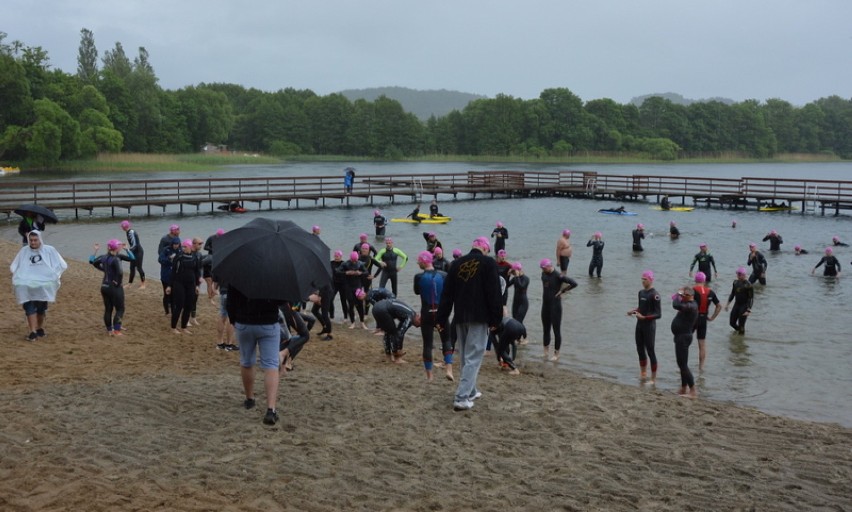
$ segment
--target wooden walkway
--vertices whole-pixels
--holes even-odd
[[[110,215],[125,215],[142,208],[149,215],[166,212],[168,208],[198,212],[234,201],[269,210],[312,207],[372,205],[386,203],[428,201],[431,197],[450,196],[454,199],[561,196],[623,201],[657,201],[667,194],[673,203],[694,206],[753,209],[770,202],[783,203],[797,208],[802,213],[838,214],[843,210],[852,210],[852,181],[781,179],[746,177],[738,179],[641,175],[615,175],[578,171],[471,171],[463,173],[359,175],[352,193],[344,193],[341,177],[200,178],[156,180],[61,181],[18,181],[0,182],[0,211],[9,217],[20,204],[36,203],[54,210],[61,216],[63,211],[73,212],[75,219],[83,212],[109,211]]]

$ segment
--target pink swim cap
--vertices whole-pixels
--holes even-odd
[[[474,248],[479,249],[484,252],[490,252],[490,244],[488,240],[484,237],[478,237],[473,241],[472,246]]]
[[[361,300],[365,298],[367,294],[366,293],[363,289],[364,288],[359,288],[355,290],[355,295],[357,299]]]
[[[773,229],[774,230],[771,230],[770,234],[773,235],[777,235],[777,231]]]
[[[594,237],[601,238],[602,236],[602,232],[598,231],[597,230],[594,234]]]
[[[454,258],[457,258],[461,256],[462,255],[462,251],[460,249],[456,248],[457,249],[453,249],[452,254]]]
[[[706,276],[704,272],[698,271],[695,275],[695,282],[698,283],[702,283],[706,282]]]
[[[825,250],[825,254],[827,255],[831,255],[833,253],[833,249],[831,247],[827,247]]]
[[[433,250],[434,256],[443,255],[443,251],[441,247],[435,247],[435,249]]]
[[[801,250],[801,246],[800,245],[796,245],[794,248],[794,250]]]
[[[108,241],[107,246],[109,250],[115,250],[120,249],[121,245],[120,241],[116,239],[112,239]]]
[[[500,221],[496,222],[496,227],[499,228],[505,227],[503,226],[505,225],[501,222]]]
[[[523,268],[521,263],[519,262],[514,262],[513,264],[512,262],[511,268],[512,270],[521,271]]]
[[[388,244],[392,244],[393,242],[393,238],[389,237],[388,236],[385,240],[385,243]]]
[[[675,221],[670,221],[670,226],[674,226],[676,225]]]
[[[644,229],[644,225],[642,223],[638,223],[640,224],[637,224],[637,229],[642,230]]]
[[[374,215],[375,216],[380,216],[381,214],[380,210],[377,209],[373,211]]]
[[[745,267],[739,267],[736,271],[737,274],[740,275],[746,275],[747,273],[747,271]]]
[[[749,243],[749,247],[750,249],[758,247],[757,246],[756,244],[752,242],[753,243]]]
[[[172,224],[169,229],[171,230],[169,231],[173,233],[180,230],[180,226],[177,224]]]
[[[130,223],[128,220],[125,220],[120,223],[120,227],[125,230],[129,228],[131,224]]]
[[[367,240],[368,236],[366,233],[361,233],[359,236],[359,238],[362,242]]]
[[[832,239],[833,242],[835,242],[839,241],[839,237],[837,236],[833,236]]]
[[[545,267],[552,266],[552,262],[549,258],[545,258],[541,260],[540,260],[539,264],[540,268],[544,269]]]
[[[364,243],[360,245],[360,249],[363,250],[367,249],[367,251],[370,247],[371,246],[367,243]]]
[[[220,236],[224,234],[225,234],[225,230],[221,228],[220,228],[216,230],[216,235]]]
[[[353,261],[357,261],[359,257],[358,252],[354,251],[353,250],[350,254],[350,260]]]
[[[312,233],[316,233],[320,231],[320,227],[317,225],[313,225],[312,228]]]
[[[506,257],[506,251],[503,249],[502,249],[497,252],[497,256],[504,258]]]
[[[436,237],[436,233],[433,231],[431,231],[427,233],[427,237],[432,238],[432,237]]]
[[[642,278],[645,278],[651,281],[655,280],[654,279],[654,274],[652,270],[647,270],[642,273]]]
[[[699,244],[699,248],[703,248],[707,247],[707,244],[702,242],[702,243]]]
[[[188,238],[182,241],[182,246],[187,247],[191,247],[193,246],[193,242],[192,239]]]
[[[571,233],[572,232],[568,229],[566,229],[562,231],[562,235],[568,237],[570,237]]]
[[[423,251],[418,254],[417,262],[427,265],[431,265],[433,261],[433,255],[428,251]]]
[[[342,250],[338,250],[335,250],[333,254],[335,258],[342,258],[343,254]]]

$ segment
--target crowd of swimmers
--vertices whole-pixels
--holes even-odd
[[[442,329],[439,314],[449,273],[462,274],[466,269],[453,268],[452,262],[464,257],[462,249],[452,249],[452,261],[445,258],[443,245],[434,231],[423,232],[425,247],[415,257],[418,270],[410,283],[421,304],[416,308],[399,299],[400,278],[410,259],[385,233],[386,218],[376,209],[373,218],[379,249],[362,232],[350,252],[335,248],[330,264],[334,282],[314,291],[300,303],[287,303],[281,310],[280,373],[293,369],[293,361],[308,340],[314,324],[321,326],[320,339],[332,341],[333,319],[338,318],[350,329],[368,329],[369,314],[375,320],[374,332],[383,337],[383,352],[389,363],[405,364],[404,338],[409,328],[420,328],[423,345],[421,358],[426,379],[433,380],[435,368],[443,369],[446,380],[455,380],[453,368],[457,339],[456,329]],[[754,285],[766,286],[767,260],[754,242],[748,244],[747,266],[738,267],[724,306],[709,284],[720,275],[707,243],[701,243],[689,267],[691,282],[682,286],[671,296],[671,307],[677,311],[671,323],[677,364],[681,374],[680,396],[697,397],[696,383],[689,367],[689,348],[695,335],[699,348],[699,370],[705,365],[707,327],[724,309],[729,312],[729,324],[736,334],[745,335],[746,323],[754,306]],[[239,351],[228,316],[227,287],[212,273],[212,260],[217,238],[226,234],[221,228],[207,238],[181,238],[180,225],[172,224],[160,240],[157,251],[162,289],[162,307],[172,333],[179,335],[192,334],[192,326],[198,325],[197,306],[202,284],[206,284],[207,300],[217,307],[217,349]],[[531,282],[521,263],[508,261],[506,246],[508,228],[498,221],[491,233],[504,318],[490,328],[488,348],[493,346],[497,364],[510,375],[518,375],[517,346],[527,342],[526,318],[529,307],[528,292]],[[67,267],[57,251],[43,242],[41,231],[30,221],[22,234],[24,245],[11,267],[17,297],[24,309],[30,329],[26,338],[32,342],[45,335],[44,320],[48,302],[54,301],[60,273]],[[128,219],[119,223],[127,241],[109,240],[103,255],[97,243],[88,262],[102,274],[100,288],[104,306],[103,324],[109,336],[124,336],[125,290],[139,277],[139,289],[146,288],[145,255],[140,238]],[[574,255],[570,230],[565,228],[557,239],[554,257],[540,259],[542,345],[545,359],[558,362],[562,344],[562,298],[580,284],[567,273]],[[626,313],[636,318],[635,339],[641,382],[654,384],[659,370],[655,347],[656,321],[662,317],[661,295],[654,287],[654,271],[643,271],[637,306]],[[839,278],[842,270],[834,248],[849,246],[836,235],[811,273],[822,267],[824,276]],[[596,231],[585,244],[592,252],[588,270],[589,278],[602,278],[604,242],[603,233]],[[780,251],[785,240],[773,229],[761,240],[769,243],[769,251]],[[644,227],[640,222],[632,231],[632,251],[643,251]],[[479,237],[472,249],[490,258],[491,245],[487,237]],[[129,263],[129,278],[125,284],[121,262]],[[440,344],[440,357],[434,361],[435,334]],[[668,234],[675,239],[680,233],[673,221]],[[320,226],[311,227],[312,234],[321,236]],[[808,254],[797,245],[795,255]],[[469,408],[467,399],[461,398],[463,409]]]

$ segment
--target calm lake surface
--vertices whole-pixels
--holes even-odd
[[[849,335],[852,324],[852,289],[847,276],[837,281],[809,274],[834,235],[852,243],[852,216],[824,217],[815,214],[763,213],[699,208],[692,212],[653,211],[648,203],[625,203],[626,208],[640,215],[631,217],[600,215],[597,209],[616,205],[594,200],[560,198],[452,200],[440,196],[441,211],[455,219],[446,225],[389,224],[388,233],[411,260],[400,276],[402,300],[419,305],[410,281],[417,270],[414,258],[426,246],[421,233],[435,230],[447,253],[457,247],[467,251],[475,236],[488,236],[498,220],[509,228],[508,259],[521,262],[532,281],[529,292],[531,306],[525,322],[532,342],[521,350],[520,361],[541,357],[540,287],[538,260],[554,257],[556,242],[563,228],[571,229],[574,254],[568,273],[581,284],[564,298],[562,365],[575,371],[629,385],[637,385],[638,364],[633,337],[635,321],[624,314],[635,305],[642,271],[652,269],[656,275],[655,287],[663,297],[663,317],[657,325],[658,389],[675,391],[680,383],[669,326],[675,313],[667,297],[689,281],[688,270],[700,242],[706,242],[717,263],[720,277],[711,284],[724,304],[738,266],[745,265],[749,242],[756,242],[768,259],[767,286],[756,288],[754,309],[744,336],[733,334],[724,311],[708,327],[708,358],[703,372],[698,372],[696,342],[691,348],[690,363],[703,399],[727,401],[780,415],[852,426],[852,342]],[[411,203],[369,205],[359,202],[348,207],[251,211],[243,215],[208,211],[183,215],[171,211],[145,218],[141,207],[130,216],[146,248],[145,270],[152,277],[159,276],[153,250],[171,223],[180,223],[183,235],[205,238],[220,228],[235,229],[257,216],[291,220],[307,229],[314,224],[322,227],[322,237],[331,249],[351,250],[361,232],[372,233],[372,210],[379,206],[387,217],[405,217],[413,207]],[[475,170],[592,170],[602,173],[739,178],[744,176],[852,180],[852,163],[643,165],[563,165],[432,163],[359,163],[355,187],[366,174],[448,172]],[[116,219],[101,214],[82,220],[64,219],[60,224],[48,226],[46,240],[69,258],[86,259],[93,243],[124,237]],[[249,176],[309,175],[341,175],[344,165],[324,163],[291,163],[274,166],[236,166],[205,173],[122,173],[126,179]],[[605,241],[603,279],[586,277],[591,251],[585,243],[595,231],[603,231]],[[636,254],[631,251],[631,231],[639,221],[646,226],[645,252]],[[763,237],[774,228],[785,240],[780,253],[770,253]],[[835,248],[844,274],[852,275],[852,248]],[[17,216],[0,225],[0,238],[17,241]],[[681,239],[671,241],[666,234],[673,219],[681,230]],[[80,174],[73,179],[116,179],[116,175]],[[811,253],[795,257],[793,246],[800,245]],[[68,174],[38,179],[70,179]],[[98,286],[99,278],[93,270],[92,287]],[[407,343],[419,344],[418,334]]]

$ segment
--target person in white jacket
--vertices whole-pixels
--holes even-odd
[[[29,341],[33,341],[45,335],[44,326],[48,302],[55,302],[57,292],[60,286],[60,277],[68,266],[66,262],[54,247],[43,243],[41,231],[33,230],[28,233],[27,238],[28,244],[20,249],[10,266],[10,270],[12,274],[12,282],[18,303],[22,305],[26,316],[29,329],[29,334],[25,337]]]

